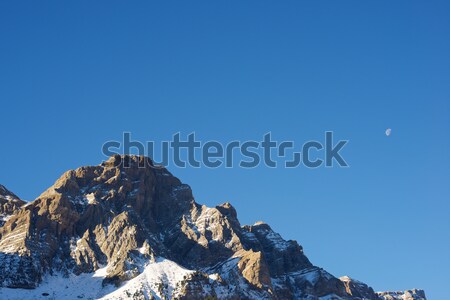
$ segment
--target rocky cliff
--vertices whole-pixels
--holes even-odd
[[[0,183],[0,226],[2,226],[10,217],[12,215],[21,208],[21,206],[25,205],[26,203],[18,198],[18,197],[7,189],[2,185]]]
[[[66,172],[46,191],[31,203],[26,204],[0,185],[0,213],[4,223],[0,228],[0,287],[0,299],[71,299],[75,298],[98,299],[332,299],[398,299],[395,293],[377,294],[368,286],[347,277],[339,279],[311,263],[305,255],[301,246],[296,241],[286,241],[267,224],[259,222],[251,226],[242,226],[232,205],[227,203],[211,208],[195,202],[190,187],[183,183],[164,168],[155,168],[149,158],[133,156],[115,156],[100,165],[84,167]],[[426,299],[422,291],[415,291],[410,299]]]

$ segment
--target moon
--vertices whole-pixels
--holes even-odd
[[[385,132],[386,136],[390,136],[391,134],[391,128],[388,128],[388,130],[387,128]]]

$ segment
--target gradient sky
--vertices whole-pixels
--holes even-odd
[[[333,130],[336,138],[351,140],[342,152],[351,168],[290,169],[261,167],[254,169],[169,168],[171,172],[192,186],[197,202],[212,206],[229,200],[236,208],[243,225],[263,219],[286,238],[298,240],[313,263],[323,267],[336,276],[348,275],[368,283],[376,290],[424,289],[431,300],[450,299],[450,3],[446,1],[161,1],[0,1],[0,89],[1,113],[0,182],[26,200],[33,200],[68,169],[100,163],[104,158],[100,148],[106,140],[120,139],[124,131],[130,131],[134,140],[169,140],[173,134],[196,132],[198,139],[226,142],[236,139],[260,139],[268,131],[276,140],[294,140],[298,145],[310,139],[323,140],[324,131]],[[384,130],[392,127],[392,135],[386,138]]]

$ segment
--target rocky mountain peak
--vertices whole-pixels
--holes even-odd
[[[311,263],[305,255],[301,246],[295,241],[285,240],[267,224],[260,222],[250,226],[240,224],[236,210],[229,202],[211,208],[195,202],[191,188],[163,168],[154,165],[151,159],[140,156],[116,155],[99,165],[82,167],[65,172],[54,184],[28,205],[20,204],[0,228],[0,287],[0,298],[15,299],[3,293],[5,288],[19,288],[15,293],[27,298],[19,291],[23,288],[46,292],[33,294],[28,299],[36,299],[51,292],[62,298],[145,299],[204,299],[208,297],[223,299],[316,299],[323,297],[330,299],[379,299],[368,286],[355,281],[339,279]],[[90,277],[89,285],[95,277],[101,280],[81,295],[77,286],[69,286],[62,292],[51,283],[62,277],[78,282]],[[5,189],[4,193],[10,202],[14,202]]]
[[[0,184],[0,199],[14,201],[12,200],[20,201],[19,197],[18,197],[13,193],[10,191],[4,186]]]
[[[351,278],[347,276],[340,277],[340,279],[343,283],[344,283],[346,291],[349,294],[356,298],[362,299],[375,300],[379,300],[379,296],[375,293],[373,289],[366,284],[357,280]]]

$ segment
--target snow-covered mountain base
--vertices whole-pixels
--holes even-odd
[[[67,277],[62,274],[47,275],[36,289],[22,289],[0,288],[0,299],[5,300],[42,299],[60,299],[65,300],[84,299],[171,299],[178,296],[176,289],[187,275],[194,273],[194,271],[188,270],[180,266],[174,262],[163,258],[159,258],[154,262],[150,262],[144,266],[141,274],[134,278],[125,282],[119,287],[112,285],[105,285],[104,287],[102,283],[106,276],[107,267],[102,268],[93,273],[83,273],[79,275],[71,274]]]
[[[111,285],[103,285],[102,283],[106,276],[108,267],[106,266],[99,269],[93,273],[83,273],[79,275],[69,274],[69,276],[65,276],[61,274],[46,275],[40,285],[34,289],[22,289],[0,288],[0,299],[5,300],[22,300],[26,299],[45,300],[61,299],[61,300],[84,299],[92,300],[93,299],[106,300],[153,299],[157,300],[168,299],[177,299],[183,296],[183,292],[182,287],[187,277],[196,273],[195,271],[184,268],[174,262],[164,258],[157,258],[156,261],[146,263],[141,273],[133,279],[124,282],[118,287]],[[221,299],[230,297],[233,293],[229,287],[226,288],[216,281],[221,280],[218,274],[208,276],[208,285],[202,287],[205,288],[209,286],[214,288],[214,297],[210,298]],[[334,295],[326,295],[326,296],[310,299],[325,300],[344,299]],[[305,278],[312,282],[317,279],[317,275],[313,272],[305,272]],[[227,266],[220,266],[231,271],[236,260],[230,260]],[[245,289],[248,288],[243,281],[241,288]],[[258,299],[258,293],[254,293],[253,296]],[[206,293],[203,297],[207,299],[208,295]]]

